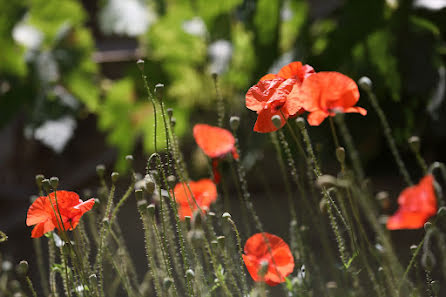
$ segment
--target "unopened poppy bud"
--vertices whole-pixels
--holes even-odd
[[[170,188],[173,188],[175,186],[176,182],[176,177],[173,175],[169,175],[167,178],[167,182]]]
[[[42,187],[42,182],[45,178],[43,174],[39,174],[35,176],[36,183],[39,189]]]
[[[345,160],[345,149],[343,147],[340,147],[336,148],[336,157],[339,163],[343,164]]]
[[[17,266],[16,269],[17,274],[21,276],[26,276],[28,272],[29,266],[27,261],[22,260]]]
[[[112,182],[114,185],[117,181],[119,177],[119,173],[117,172],[112,172],[111,177]]]
[[[408,140],[408,142],[411,148],[414,152],[418,153],[420,149],[420,138],[417,136],[411,136]]]
[[[138,68],[142,71],[144,70],[144,66],[145,64],[144,60],[140,59],[138,59],[136,63],[137,63]]]
[[[424,229],[426,232],[433,227],[433,224],[430,222],[426,222],[424,225]]]
[[[168,290],[171,286],[173,284],[173,280],[171,278],[167,277],[165,278],[164,278],[163,282],[163,286],[165,290]]]
[[[153,217],[155,213],[155,205],[152,203],[148,205],[147,208],[148,211],[151,216]]]
[[[217,240],[212,240],[211,243],[212,249],[215,250],[218,248],[218,244]]]
[[[190,229],[191,227],[191,216],[184,216],[185,220],[185,222],[187,229]]]
[[[97,285],[97,275],[95,274],[91,274],[89,277],[90,284],[94,287],[98,286]]]
[[[226,212],[222,214],[222,218],[225,219],[231,219],[231,215],[227,212]]]
[[[282,121],[280,116],[279,115],[275,115],[271,117],[271,120],[273,124],[277,129],[281,128],[282,124]]]
[[[365,76],[362,76],[358,81],[358,85],[363,89],[367,91],[371,91],[373,86],[372,83],[371,79]]]
[[[171,108],[167,108],[167,112],[169,119],[172,118],[173,114],[173,109]]]
[[[50,184],[51,186],[54,190],[58,188],[59,182],[59,178],[55,177],[51,177],[49,181],[50,181]]]
[[[446,215],[446,207],[443,206],[439,208],[437,214],[438,216],[442,216]]]
[[[230,119],[230,125],[231,129],[235,131],[236,130],[237,130],[240,124],[240,117],[236,116],[231,116]]]
[[[45,179],[43,180],[42,181],[42,186],[44,190],[48,193],[52,192],[51,191],[51,187],[49,179]]]
[[[194,278],[195,274],[193,270],[191,269],[187,269],[185,273],[186,277],[189,279],[190,279]]]
[[[318,176],[317,182],[318,186],[323,187],[327,187],[336,186],[337,184],[337,180],[334,176],[328,175],[323,175],[319,177]]]
[[[434,280],[430,282],[430,285],[434,293],[434,296],[438,296],[440,289],[440,285],[439,281]]]
[[[218,236],[217,239],[217,241],[221,249],[224,249],[225,245],[225,236]]]
[[[202,224],[202,220],[201,211],[198,209],[193,212],[193,222],[194,228],[201,228]]]
[[[102,223],[105,225],[103,226],[107,226],[108,227],[110,223],[110,221],[108,217],[104,217],[106,218],[103,218]]]
[[[422,265],[426,270],[431,271],[436,264],[436,260],[433,254],[433,253],[428,250],[422,254],[421,261]]]
[[[259,270],[258,271],[258,276],[262,277],[265,276],[268,271],[269,266],[269,262],[265,260],[264,260],[262,261],[261,261]]]
[[[295,120],[299,128],[301,129],[305,128],[305,119],[302,117],[297,117],[296,120]]]
[[[139,210],[143,212],[147,207],[147,200],[144,199],[142,200],[137,201],[137,206]]]
[[[388,209],[390,206],[389,194],[387,192],[383,191],[376,193],[376,198],[378,201],[382,209]]]
[[[103,177],[105,172],[105,166],[102,164],[100,164],[96,166],[96,171],[99,177]]]
[[[155,93],[158,99],[161,100],[163,99],[164,88],[164,84],[163,84],[160,83],[155,85]]]

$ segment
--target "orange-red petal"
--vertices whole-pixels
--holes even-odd
[[[302,63],[298,61],[294,62],[292,62],[281,68],[277,75],[278,76],[286,79],[291,78],[298,78],[299,82],[301,82],[309,76],[314,73],[314,68],[309,65],[302,65]]]
[[[196,124],[193,129],[193,133],[195,140],[200,148],[204,151],[203,152],[211,158],[219,158],[232,151],[235,143],[235,139],[230,131],[225,129],[204,124]]]
[[[286,122],[285,120],[286,119],[288,119],[288,114],[281,114],[280,111],[273,112],[269,109],[263,109],[265,110],[261,110],[258,114],[258,117],[254,126],[254,130],[255,132],[266,133],[272,132],[278,130],[278,128],[273,124],[272,119],[271,121],[272,116],[276,115],[280,116],[281,120],[281,124],[280,128],[284,126]]]
[[[187,186],[185,183],[178,183],[174,188],[174,192],[176,201],[179,207],[178,210],[180,219],[184,219],[184,216],[192,215],[192,212],[197,208],[197,203],[203,211],[207,211],[212,203],[216,201],[217,197],[217,190],[215,185],[212,180],[208,179],[202,179],[196,182],[192,181],[189,182],[189,188]],[[189,189],[192,192],[195,202],[193,199]]]

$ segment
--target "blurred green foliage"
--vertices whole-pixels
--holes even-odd
[[[340,71],[356,79],[366,74],[373,80],[376,92],[384,107],[400,106],[394,125],[399,139],[404,139],[414,130],[415,120],[440,83],[438,70],[444,66],[446,10],[429,10],[416,8],[413,1],[391,1],[379,0],[367,1],[347,0],[333,5],[300,0],[257,0],[199,1],[147,0],[142,2],[148,10],[153,10],[156,18],[144,34],[137,37],[139,46],[146,54],[146,72],[152,86],[160,81],[166,85],[166,104],[175,110],[178,135],[190,131],[190,117],[195,110],[214,109],[216,95],[210,72],[219,71],[219,89],[233,111],[244,109],[243,96],[247,89],[263,75],[293,60],[300,60],[313,66],[317,71],[330,70]],[[97,116],[99,129],[107,132],[110,144],[117,146],[121,155],[131,153],[137,140],[142,136],[145,151],[153,150],[153,114],[139,74],[134,64],[130,64],[120,80],[110,81],[101,76],[98,65],[92,59],[95,47],[91,31],[86,25],[88,14],[80,2],[75,0],[46,0],[12,1],[0,0],[0,40],[2,47],[0,58],[0,95],[0,124],[4,125],[16,111],[27,110],[29,125],[36,127],[48,118],[54,118],[67,113],[81,115],[87,110]],[[21,44],[11,34],[21,23],[39,31],[43,39],[33,47]],[[58,103],[63,96],[73,96],[84,105],[80,108],[70,108]],[[109,1],[98,1],[99,10]]]

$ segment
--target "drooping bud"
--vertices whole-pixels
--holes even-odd
[[[280,116],[279,115],[275,115],[271,117],[271,120],[273,124],[277,129],[281,128],[282,124],[282,120]]]
[[[35,177],[36,183],[39,189],[42,187],[42,182],[45,178],[43,174],[37,174]]]
[[[42,182],[42,186],[44,190],[48,193],[52,192],[50,183],[49,179],[43,179]]]
[[[164,84],[163,84],[160,83],[155,85],[155,93],[158,99],[161,100],[163,99],[164,91]]]
[[[230,119],[230,126],[233,131],[237,130],[240,124],[240,117],[236,116],[231,116]]]
[[[52,187],[55,191],[58,187],[59,183],[59,178],[57,177],[51,177],[49,181],[50,181],[51,188]]]
[[[336,157],[339,163],[343,164],[345,161],[345,149],[343,147],[340,147],[336,148]]]
[[[363,89],[366,91],[371,91],[373,86],[371,79],[365,76],[362,76],[358,81],[358,85]]]
[[[420,138],[417,136],[411,136],[408,140],[408,142],[412,150],[417,153],[420,151]]]
[[[231,219],[231,215],[227,212],[226,212],[222,214],[222,218],[225,219]]]
[[[102,178],[104,176],[105,170],[105,165],[101,164],[100,164],[96,166],[96,171],[98,175],[98,176]]]
[[[186,277],[189,279],[193,279],[195,275],[194,271],[191,269],[187,269],[185,273]]]
[[[302,117],[297,117],[296,120],[296,122],[299,128],[302,129],[305,127],[305,119]]]
[[[26,276],[28,272],[29,266],[27,261],[22,260],[17,266],[16,269],[16,273],[21,276]]]
[[[119,173],[117,172],[112,172],[111,177],[112,182],[114,185],[117,181],[119,177]]]
[[[137,63],[138,68],[142,71],[144,70],[144,66],[145,64],[144,60],[140,59],[138,59],[136,63]]]

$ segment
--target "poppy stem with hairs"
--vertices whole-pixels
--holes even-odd
[[[300,154],[305,158],[307,157],[305,152],[294,131],[285,117],[281,109],[279,109],[281,116],[285,122],[289,132],[291,132],[290,133],[298,148]]]
[[[332,117],[330,115],[329,120],[331,131],[335,145],[336,149],[340,146],[336,131]]]

